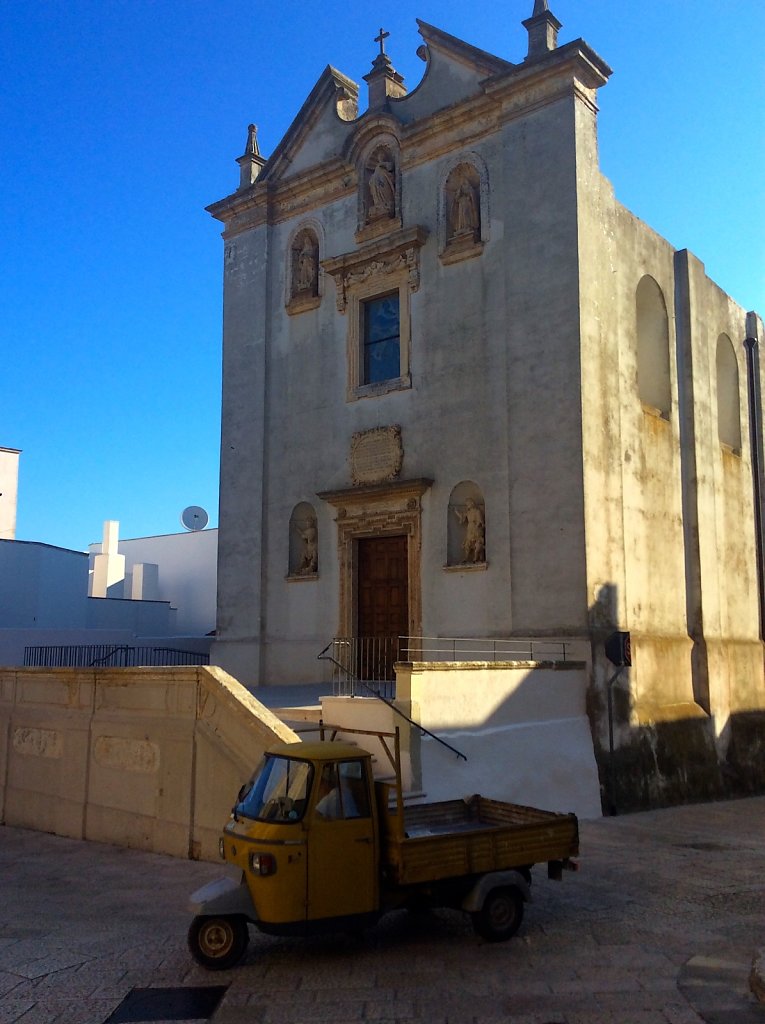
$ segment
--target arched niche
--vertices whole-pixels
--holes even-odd
[[[481,489],[473,481],[462,481],[454,487],[450,495],[447,513],[447,566],[482,566],[486,564],[486,535],[485,504]]]
[[[472,152],[449,164],[442,175],[439,187],[438,225],[439,241],[439,257],[442,263],[448,264],[480,254],[488,236],[489,216],[488,205],[489,189],[486,165],[477,153]]]
[[[401,166],[398,140],[388,130],[372,135],[357,156],[358,188],[358,227],[355,238],[357,242],[363,242],[401,228],[402,224],[401,181]]]
[[[643,404],[657,411],[665,418],[669,418],[671,407],[671,387],[668,315],[662,290],[653,278],[647,275],[639,282],[636,292],[637,362],[637,382],[638,396]]]
[[[288,262],[286,273],[287,286],[286,305],[289,313],[297,313],[314,308],[320,303],[320,266],[321,250],[318,231],[313,225],[302,225],[293,234],[289,243],[287,252]]]
[[[300,502],[294,508],[290,518],[289,527],[289,555],[288,576],[293,577],[315,577],[318,573],[318,529],[316,513],[312,505],[307,502]]]
[[[716,355],[717,421],[718,437],[720,442],[736,452],[741,451],[741,429],[738,363],[731,339],[725,334],[721,334],[717,339]]]

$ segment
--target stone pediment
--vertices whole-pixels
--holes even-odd
[[[497,74],[503,73],[514,67],[512,63],[465,42],[456,37],[417,18],[418,29],[431,53],[435,51],[443,55],[444,59],[461,64],[462,66],[472,70],[482,79]]]
[[[282,181],[339,157],[345,160],[358,135],[367,136],[373,122],[379,120],[380,112],[366,111],[359,116],[359,85],[334,67],[327,65],[282,139],[266,163],[257,183]],[[419,31],[425,42],[422,53],[428,64],[424,79],[414,92],[389,101],[387,121],[407,123],[481,91],[479,84],[484,79],[510,71],[515,66],[433,26],[418,20]]]
[[[511,73],[515,65],[469,44],[446,32],[418,19],[418,29],[424,41],[417,52],[427,65],[423,80],[406,96],[388,101],[389,112],[404,125],[411,125],[443,110],[481,96],[484,81]]]
[[[267,162],[258,182],[268,181],[275,182],[325,161],[341,151],[349,133],[349,123],[356,118],[358,110],[358,84],[328,64],[284,136]]]

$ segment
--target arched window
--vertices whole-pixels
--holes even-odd
[[[671,389],[668,318],[663,294],[657,282],[649,275],[640,280],[636,293],[637,350],[637,383],[639,399],[646,405],[658,411],[663,417],[668,418],[671,410]]]
[[[452,491],[449,500],[447,526],[447,565],[486,565],[486,536],[485,503],[479,487],[473,481],[462,481]]]
[[[288,576],[316,576],[318,572],[318,534],[316,513],[312,505],[306,502],[301,502],[295,506],[290,518],[289,529],[289,557]]]
[[[733,345],[728,335],[722,334],[718,338],[716,352],[717,416],[718,440],[736,452],[740,452],[741,442],[740,406],[738,365]]]

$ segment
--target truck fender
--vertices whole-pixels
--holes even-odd
[[[257,915],[243,874],[241,880],[237,881],[230,877],[224,876],[207,883],[192,894],[189,900],[189,908],[195,916],[228,915],[242,915],[256,923]]]
[[[463,910],[470,913],[475,913],[481,910],[486,897],[491,890],[498,888],[514,887],[519,890],[525,902],[532,902],[532,897],[528,883],[522,874],[514,870],[507,870],[488,873],[480,877],[464,898],[461,905]]]

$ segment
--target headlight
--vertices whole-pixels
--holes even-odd
[[[276,861],[274,855],[267,853],[256,853],[254,852],[249,854],[249,861],[250,869],[254,874],[264,876],[271,875],[276,872]]]

